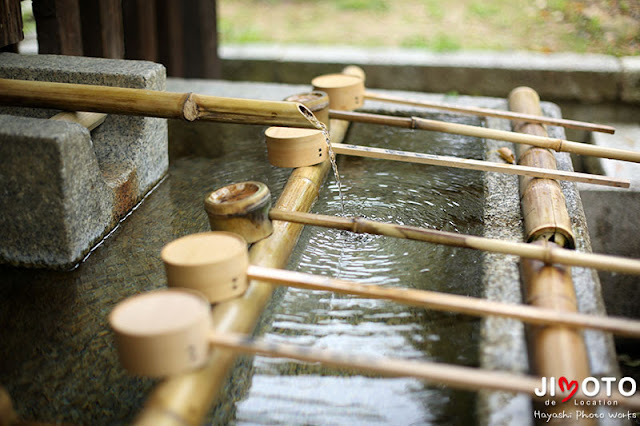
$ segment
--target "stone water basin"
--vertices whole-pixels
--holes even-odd
[[[256,180],[266,183],[277,198],[291,170],[274,168],[267,163],[262,126],[169,122],[170,166],[168,175],[126,219],[74,271],[56,272],[1,267],[0,320],[3,325],[0,376],[24,419],[91,424],[123,424],[133,421],[155,381],[128,376],[119,365],[106,317],[115,304],[126,297],[167,285],[159,252],[165,244],[181,236],[209,229],[202,198],[210,191],[233,182]],[[391,379],[260,357],[239,362],[208,424],[532,424],[532,410],[528,398],[506,394],[462,392],[409,379]],[[309,347],[442,362],[527,373],[528,369],[523,327],[516,321],[495,319],[485,320],[406,307],[389,302],[283,288],[276,292],[255,333],[270,341],[293,343]],[[412,225],[515,240],[522,239],[517,182],[517,177],[345,157],[338,161],[347,214]],[[517,259],[511,256],[489,255],[462,249],[306,227],[287,268],[375,284],[412,287],[514,302],[521,301]],[[498,161],[496,142],[429,132],[421,132],[353,124],[346,138],[349,143]],[[168,80],[168,90],[277,100],[307,90],[311,87],[252,83]],[[616,370],[611,339],[601,333],[587,332],[586,336],[593,371],[602,374]],[[602,312],[597,276],[588,270],[573,268],[581,311]],[[563,184],[581,249],[590,248],[580,200],[573,185]],[[312,212],[338,215],[341,207],[336,183],[330,174]],[[508,123],[442,114],[436,118],[503,129]],[[372,103],[366,107],[391,113],[435,117],[421,111]],[[484,107],[506,107],[504,100],[467,97],[461,101]],[[568,156],[559,155],[560,167],[570,168]],[[560,114],[555,106],[544,104],[547,113]]]

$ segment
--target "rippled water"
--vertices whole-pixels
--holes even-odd
[[[290,172],[267,164],[261,127],[244,126],[231,132],[229,126],[201,126],[208,132],[219,132],[221,143],[190,147],[194,156],[173,160],[167,179],[75,271],[57,272],[0,267],[0,342],[0,379],[11,394],[22,419],[79,424],[129,424],[148,397],[155,381],[128,376],[119,364],[106,317],[115,304],[130,295],[166,286],[160,251],[165,244],[181,236],[209,229],[202,202],[206,193],[230,183],[246,180],[262,180],[277,198]],[[280,360],[256,358],[252,377],[247,369],[236,370],[232,383],[236,387],[225,394],[212,423],[263,424],[471,424],[475,416],[474,393],[459,392],[409,379],[386,379]],[[471,365],[477,365],[478,320],[467,317],[409,308],[389,302],[292,289],[277,292],[258,332],[268,339],[333,350]],[[344,188],[346,214],[406,224],[480,234],[482,211],[482,173],[367,159],[339,157],[339,167]],[[423,243],[314,228],[306,228],[288,268],[385,285],[430,289],[480,296],[480,253]],[[351,143],[480,158],[483,148],[474,139],[354,124],[347,139]],[[336,182],[330,176],[313,211],[338,215],[340,206]]]
[[[471,424],[475,416],[475,394],[426,385],[416,379],[380,378],[282,360],[256,358],[252,385],[247,396],[237,405],[236,424]],[[273,319],[261,332],[269,341],[299,344],[308,347],[418,360],[427,360],[477,366],[478,319],[463,316],[432,312],[375,299],[366,299],[324,292],[288,289],[281,299],[274,302]],[[477,172],[341,156],[339,162],[346,214],[397,223],[475,234],[481,233],[482,201],[482,176]],[[409,287],[476,296],[481,296],[481,258],[479,253],[418,242],[307,227],[290,264],[291,269],[381,285]],[[483,147],[475,139],[373,126],[352,125],[348,143],[474,158],[481,158]],[[336,215],[341,212],[336,183],[331,179],[326,185],[313,212]]]

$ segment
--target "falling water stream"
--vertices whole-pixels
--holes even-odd
[[[315,127],[321,131],[324,137],[327,146],[328,154],[330,162],[336,182],[337,189],[340,199],[341,213],[344,217],[345,214],[344,205],[344,198],[342,189],[342,185],[340,175],[337,164],[335,154],[332,148],[330,134],[325,124],[318,120],[313,114],[309,115],[304,114],[307,118]]]

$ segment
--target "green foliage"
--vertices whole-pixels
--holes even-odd
[[[337,10],[343,10],[364,11],[381,12],[385,12],[389,10],[389,5],[386,0],[331,0]]]
[[[407,37],[401,41],[402,47],[413,48],[421,48],[433,50],[439,52],[452,51],[459,50],[462,46],[458,39],[451,35],[443,33],[438,33],[433,39],[429,39],[421,35],[415,35]]]
[[[459,40],[455,36],[448,34],[442,33],[438,33],[432,43],[432,49],[438,52],[451,51],[459,50],[462,46]]]
[[[219,18],[218,24],[220,27],[221,41],[224,43],[255,43],[264,41],[266,38],[262,31],[252,26],[244,25],[240,23],[234,22],[233,23],[228,20],[223,18]]]
[[[470,14],[480,18],[488,18],[499,14],[501,10],[499,4],[493,2],[481,1],[475,1],[469,5],[469,10]]]
[[[640,54],[640,27],[637,23],[640,16],[639,0],[395,0],[219,0],[219,29],[222,43],[291,43],[306,44],[402,47],[447,51],[463,49],[516,50],[531,50],[545,52],[571,51],[585,53],[603,53],[621,56]]]
[[[429,44],[428,40],[422,35],[411,35],[413,36],[405,37],[401,42],[401,46],[409,48],[428,48]]]
[[[37,32],[36,31],[36,26],[35,19],[32,12],[32,9],[28,3],[29,2],[21,2],[21,10],[23,22],[23,31],[25,35]]]
[[[429,19],[433,19],[439,21],[443,19],[445,15],[444,7],[446,7],[446,3],[444,3],[440,0],[424,0],[424,6]]]

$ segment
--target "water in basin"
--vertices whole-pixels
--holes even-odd
[[[207,192],[235,181],[258,180],[265,182],[277,198],[290,172],[267,164],[261,127],[243,126],[243,130],[195,156],[173,159],[168,178],[73,272],[55,272],[0,267],[1,382],[10,392],[23,419],[88,424],[128,424],[139,411],[155,381],[127,376],[118,364],[106,317],[115,304],[130,295],[167,285],[159,253],[164,244],[184,235],[209,229],[202,201]],[[212,417],[214,423],[265,424],[469,424],[475,416],[475,394],[422,383],[414,379],[382,378],[279,360],[255,359],[252,376],[239,370],[232,380],[247,392],[226,394],[220,410]],[[278,291],[257,333],[271,341],[295,343],[310,347],[477,366],[478,320],[464,316],[432,312],[382,301],[291,289]],[[482,233],[482,173],[375,160],[341,157],[339,161],[347,215],[475,234]],[[403,286],[481,296],[481,254],[423,243],[307,227],[288,268],[389,286]],[[347,142],[481,159],[484,147],[476,139],[374,126],[353,125]],[[335,180],[330,174],[313,212],[338,215],[341,206]],[[234,134],[228,125],[218,127],[223,135]],[[458,122],[475,123],[475,119],[454,118]]]
[[[254,361],[255,370],[248,396],[238,404],[236,424],[471,424],[474,417],[474,394],[426,385],[415,379],[380,378],[284,360],[260,358]],[[297,344],[313,348],[477,366],[478,320],[465,316],[430,312],[381,300],[294,289],[288,289],[271,311],[272,320],[260,331],[269,341]],[[379,236],[359,235],[341,231],[306,227],[289,265],[290,269],[387,286],[399,286],[476,296],[481,296],[481,255],[472,251]],[[481,234],[482,200],[482,181],[480,173],[343,156],[339,160],[346,214],[384,221],[475,234]],[[481,159],[483,147],[476,140],[373,126],[352,125],[348,143],[427,152]],[[335,182],[330,179],[312,211],[325,214],[340,215],[340,200]]]

